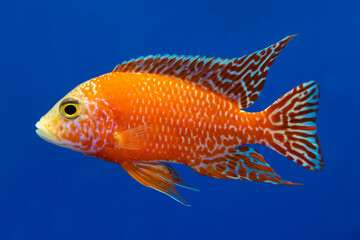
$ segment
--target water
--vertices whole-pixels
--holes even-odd
[[[104,1],[19,1],[0,2],[0,65],[2,98],[0,102],[2,131],[1,135],[0,188],[0,239],[265,239],[357,239],[360,233],[359,206],[360,195],[359,178],[360,163],[357,151],[359,140],[358,120],[359,114],[358,90],[360,86],[357,71],[359,64],[359,3],[355,1],[230,1]],[[320,104],[317,123],[320,142],[325,161],[325,171],[312,172],[263,147],[257,147],[278,174],[290,181],[304,183],[304,186],[276,186],[260,183],[212,179],[198,175],[186,167],[176,166],[183,179],[202,192],[196,192],[180,189],[181,194],[193,207],[185,207],[162,194],[142,186],[134,180],[118,165],[87,157],[75,152],[46,143],[35,134],[35,122],[65,94],[81,82],[112,70],[115,65],[130,58],[155,53],[193,54],[228,57],[238,57],[266,47],[291,34],[299,34],[283,51],[270,69],[265,87],[259,99],[249,110],[256,111],[264,109],[283,94],[297,85],[310,80],[319,81],[321,91]]]

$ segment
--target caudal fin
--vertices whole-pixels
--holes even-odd
[[[324,165],[319,143],[316,133],[316,117],[318,109],[319,97],[319,87],[317,83],[312,81],[300,85],[288,92],[263,112],[268,121],[267,131],[265,133],[266,141],[265,145],[271,148],[290,159],[302,166],[308,169],[317,171],[322,170]]]

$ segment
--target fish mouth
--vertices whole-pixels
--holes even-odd
[[[37,129],[36,130],[37,135],[46,141],[53,144],[59,145],[60,141],[52,134],[50,132],[46,127],[39,122],[37,122],[35,126],[36,126]]]

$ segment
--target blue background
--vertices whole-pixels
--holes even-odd
[[[0,4],[1,139],[0,184],[0,239],[360,239],[360,204],[359,113],[359,52],[360,32],[359,1],[276,1],[255,0],[243,1],[156,1],[48,1],[2,0]],[[195,187],[201,189],[201,193],[180,189],[182,195],[193,207],[185,207],[162,194],[144,187],[131,178],[120,166],[83,155],[45,142],[35,134],[35,123],[66,93],[82,82],[112,70],[115,65],[132,57],[157,53],[194,54],[213,56],[238,57],[266,47],[291,34],[299,34],[282,52],[269,71],[267,81],[260,98],[249,110],[258,111],[265,108],[287,91],[306,81],[315,80],[320,83],[321,93],[318,120],[318,133],[325,161],[325,171],[315,172],[304,169],[265,147],[257,147],[271,165],[284,179],[305,184],[301,186],[281,186],[241,181],[217,180],[201,176],[183,166],[176,166],[183,179]]]

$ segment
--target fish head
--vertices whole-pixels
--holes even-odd
[[[80,85],[56,103],[50,111],[42,117],[36,124],[36,133],[46,141],[67,148],[90,155],[99,152],[105,146],[107,135],[111,132],[113,125],[111,115],[111,111],[105,103],[95,96],[84,91],[81,91],[81,85]]]

